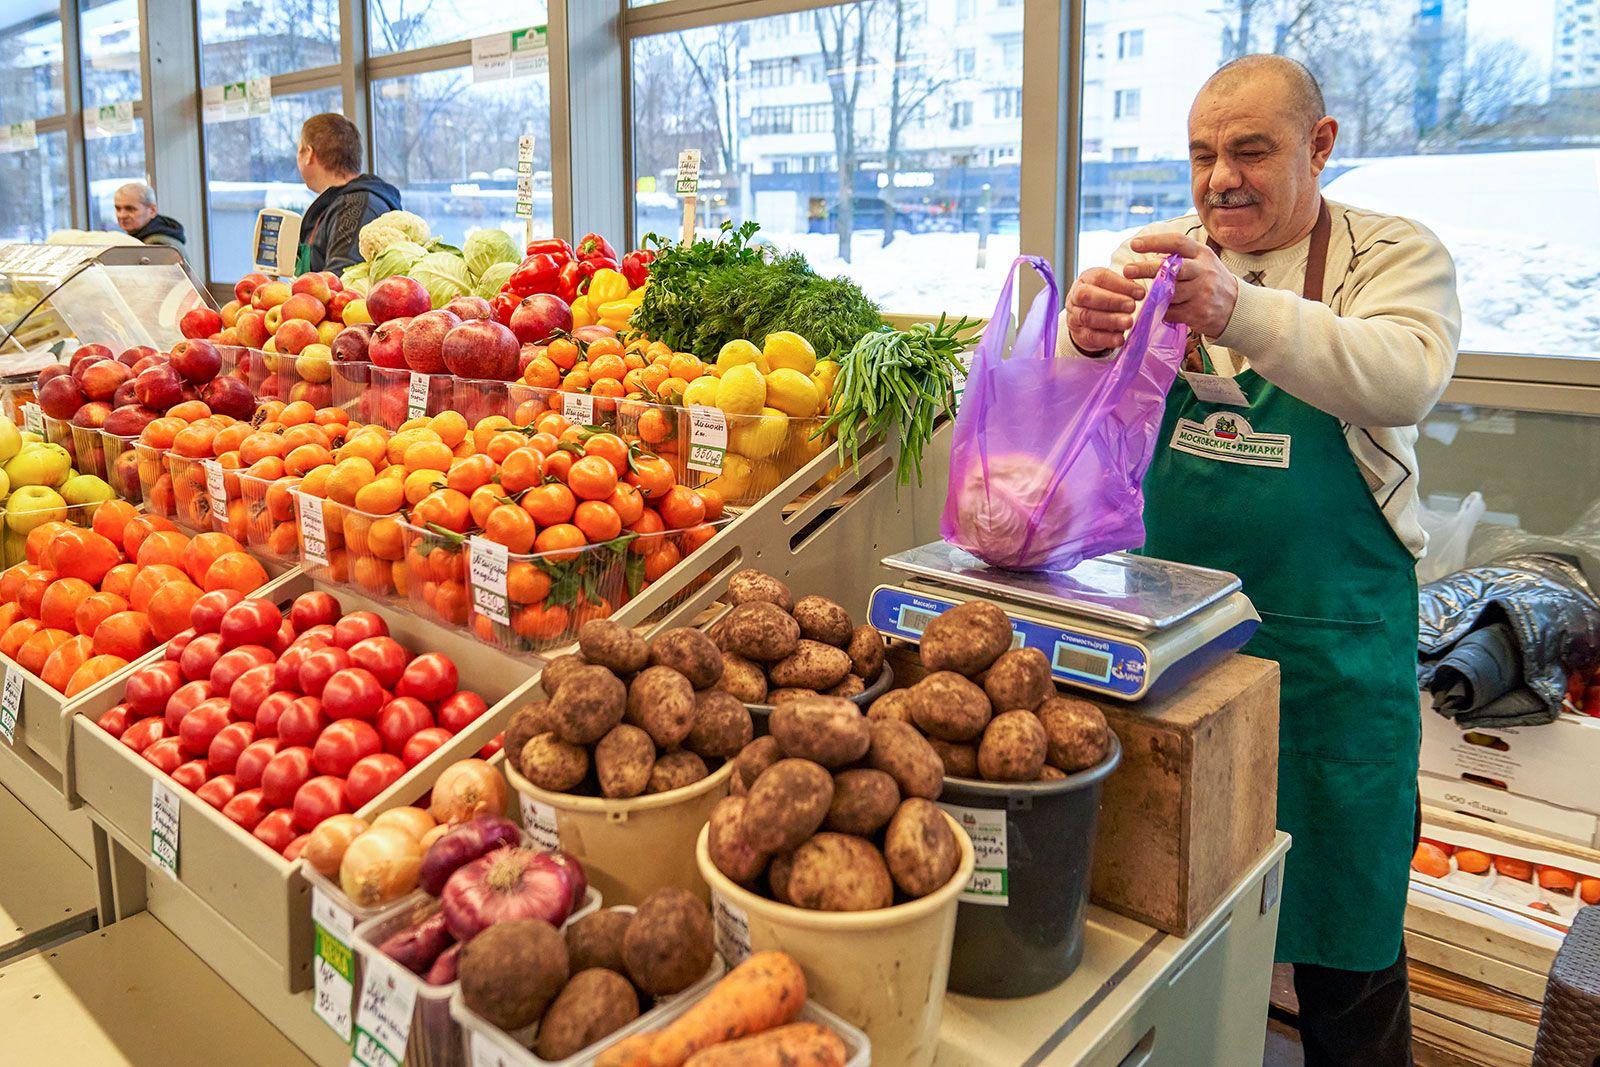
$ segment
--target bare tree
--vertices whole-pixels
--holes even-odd
[[[841,6],[816,11],[813,16],[832,105],[835,152],[838,169],[838,199],[836,214],[839,259],[851,263],[854,220],[855,175],[860,147],[856,135],[857,107],[864,82],[869,73],[867,62],[869,25],[877,0],[867,3]]]
[[[913,40],[925,31],[926,9],[924,0],[891,0],[888,14],[893,22],[888,127],[884,152],[884,183],[880,195],[884,213],[882,247],[888,247],[895,238],[896,177],[900,160],[902,137],[932,95],[949,85],[954,77],[933,78],[930,74],[928,64],[914,60],[912,50]]]
[[[715,101],[713,112],[718,169],[727,174],[733,173],[738,167],[739,130],[738,126],[739,78],[743,48],[743,29],[736,24],[720,24],[697,36],[677,35],[676,40],[692,73],[696,89],[706,100]]]
[[[1449,92],[1442,94],[1436,125],[1426,132],[1426,145],[1434,150],[1491,132],[1518,108],[1537,101],[1542,87],[1537,69],[1528,51],[1510,39],[1495,39],[1473,47],[1457,47],[1446,60],[1456,73]]]

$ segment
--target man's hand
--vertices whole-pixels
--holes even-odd
[[[1066,304],[1066,321],[1070,337],[1079,350],[1085,353],[1096,353],[1120,347],[1132,325],[1137,302],[1144,298],[1146,287],[1108,268],[1093,268],[1081,274],[1068,292]]]
[[[1182,234],[1156,234],[1133,239],[1130,248],[1137,253],[1154,253],[1163,257],[1175,253],[1183,257],[1173,297],[1165,318],[1167,322],[1184,324],[1203,336],[1215,338],[1225,330],[1232,316],[1238,293],[1238,281],[1208,246]],[[1122,272],[1128,280],[1154,279],[1162,262],[1158,258],[1127,264]]]

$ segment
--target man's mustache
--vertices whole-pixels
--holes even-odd
[[[1253,195],[1240,193],[1208,193],[1204,199],[1205,206],[1209,208],[1229,208],[1251,206],[1259,202]]]

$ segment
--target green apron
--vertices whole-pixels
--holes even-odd
[[[1414,559],[1386,520],[1356,465],[1338,419],[1294,397],[1247,369],[1234,379],[1247,400],[1245,406],[1204,403],[1182,376],[1170,391],[1155,455],[1145,481],[1146,554],[1234,572],[1262,617],[1261,627],[1243,652],[1280,663],[1281,687],[1277,826],[1294,838],[1286,866],[1276,958],[1363,972],[1389,967],[1399,955],[1414,829],[1420,725],[1415,665],[1418,620]],[[1304,296],[1320,302],[1329,223],[1325,205],[1308,256]]]
[[[298,247],[295,268],[295,276],[297,277],[309,271],[309,261],[311,250],[310,242],[303,242]]]

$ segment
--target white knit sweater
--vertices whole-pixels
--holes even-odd
[[[1453,259],[1434,234],[1413,220],[1366,211],[1329,201],[1332,223],[1321,304],[1301,298],[1310,237],[1288,248],[1257,255],[1223,251],[1223,263],[1242,281],[1235,310],[1225,330],[1206,345],[1218,374],[1235,374],[1248,366],[1286,392],[1340,420],[1356,463],[1389,523],[1414,556],[1422,556],[1427,540],[1418,520],[1417,427],[1437,402],[1453,372],[1461,323]],[[1197,214],[1147,226],[1140,234],[1182,232],[1204,242],[1206,235]],[[1059,333],[1059,355],[1078,354],[1063,320]],[[1139,258],[1125,242],[1112,257],[1116,269]]]

